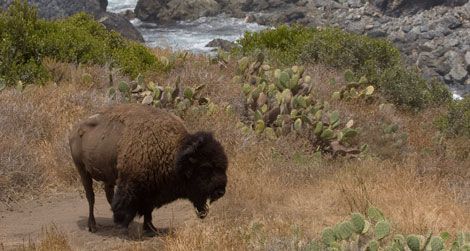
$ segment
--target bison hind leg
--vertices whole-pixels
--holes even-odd
[[[112,200],[113,219],[115,223],[127,228],[130,223],[134,218],[138,212],[137,207],[138,203],[135,196],[121,188],[119,186]]]

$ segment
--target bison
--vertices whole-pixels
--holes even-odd
[[[217,141],[211,133],[201,131],[190,135],[180,118],[163,110],[139,104],[122,104],[109,107],[77,124],[74,128],[69,139],[72,158],[81,178],[89,206],[88,228],[91,233],[97,230],[93,211],[94,203],[93,179],[104,183],[106,197],[111,206],[114,222],[127,228],[136,215],[145,217],[143,227],[146,234],[157,233],[152,221],[151,211],[177,199],[184,198],[192,202],[199,218],[203,218],[208,214],[209,204],[224,196],[227,182],[226,173],[228,162],[223,146]]]

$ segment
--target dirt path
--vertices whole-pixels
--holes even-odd
[[[112,213],[108,204],[103,194],[96,194],[95,215],[98,227],[98,231],[95,233],[88,232],[87,225],[88,206],[85,198],[80,196],[78,192],[60,195],[46,200],[36,201],[21,204],[9,209],[0,209],[0,251],[2,247],[7,250],[20,246],[27,245],[30,240],[34,241],[40,238],[45,228],[55,225],[59,231],[65,234],[74,250],[96,250],[113,249],[118,248],[124,244],[141,239],[140,231],[142,219],[136,220],[131,225],[129,229],[129,235],[125,230],[114,225],[112,221]],[[184,222],[197,220],[192,205],[186,201],[177,201],[153,212],[153,221],[157,228],[167,231],[182,224]]]

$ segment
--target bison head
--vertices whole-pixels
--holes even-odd
[[[199,218],[203,218],[208,215],[209,208],[209,204],[219,199],[224,195],[227,182],[227,177],[226,173],[228,162],[224,149],[220,143],[215,139],[211,133],[205,132],[199,132],[186,137],[178,154],[176,161],[177,170],[185,181],[186,186],[186,195],[196,208],[196,212]]]

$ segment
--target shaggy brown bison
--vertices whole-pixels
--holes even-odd
[[[107,200],[111,205],[114,221],[126,228],[136,215],[144,216],[144,231],[148,234],[155,233],[156,229],[153,225],[151,213],[154,209],[180,198],[188,199],[194,204],[198,217],[203,218],[207,215],[209,204],[224,196],[227,179],[227,157],[221,144],[208,132],[189,133],[179,118],[165,111],[148,106],[136,104],[124,104],[109,107],[81,122],[73,129],[69,142],[73,160],[81,177],[89,205],[89,214],[88,227],[91,232],[96,232],[96,224],[93,211],[94,203],[94,194],[92,184],[92,179],[103,182]]]

